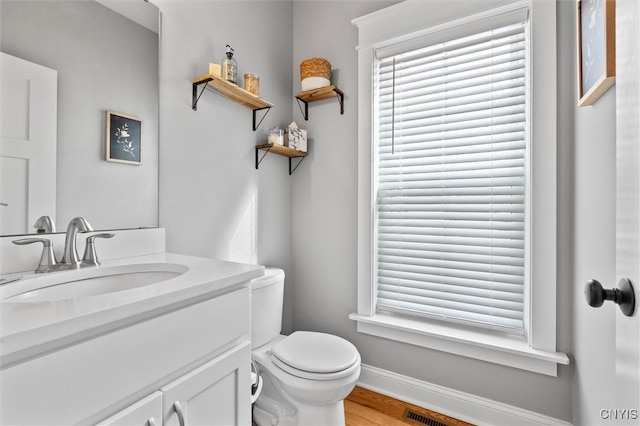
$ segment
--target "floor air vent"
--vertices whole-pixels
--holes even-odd
[[[446,424],[409,409],[405,409],[403,415],[403,419],[411,422],[418,425],[435,426],[447,426]]]

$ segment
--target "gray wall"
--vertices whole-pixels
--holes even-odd
[[[255,257],[258,262],[283,266],[286,271],[285,330],[314,330],[334,333],[355,342],[366,364],[580,424],[594,424],[611,388],[606,376],[611,369],[614,313],[587,308],[582,292],[585,279],[592,277],[614,280],[615,206],[615,87],[592,107],[577,109],[575,95],[575,2],[558,1],[558,98],[558,145],[558,349],[571,355],[571,366],[559,368],[559,377],[553,378],[355,333],[355,324],[346,317],[356,310],[356,222],[357,58],[356,54],[357,32],[351,19],[397,2],[393,1],[197,2],[159,2],[164,15],[161,88],[161,225],[167,227],[168,251],[239,260]],[[211,93],[204,93],[196,113],[190,110],[191,79],[205,73],[208,61],[220,61],[227,42],[235,47],[241,72],[260,73],[262,96],[276,104],[257,133],[250,130],[250,112]],[[311,104],[309,121],[305,123],[291,95],[299,91],[298,63],[311,55],[329,58],[334,68],[333,81],[345,91],[345,114],[340,116],[337,101],[329,100]],[[291,178],[286,174],[286,159],[268,155],[258,171],[253,170],[253,145],[266,136],[261,130],[290,122],[292,117],[310,132],[310,154]],[[252,250],[232,250],[238,235]]]
[[[57,1],[26,1],[2,0],[0,20],[0,51],[54,69],[58,71],[57,197],[57,228],[63,231],[70,218],[83,215],[96,229],[127,228],[158,225],[158,38],[156,34],[91,0]],[[142,120],[142,164],[138,166],[105,162],[105,115],[107,109],[135,116]]]
[[[350,24],[351,19],[383,7],[383,2],[307,1],[294,3],[294,69],[301,60],[310,56],[325,56],[338,72],[337,84],[346,92],[345,116],[340,116],[333,102],[318,103],[310,107],[309,134],[313,136],[312,155],[296,174],[293,184],[293,230],[294,328],[333,332],[352,341],[361,352],[364,363],[439,385],[478,395],[566,420],[572,419],[571,394],[572,367],[560,367],[558,379],[357,333],[355,323],[346,317],[356,310],[356,255],[357,111],[356,107],[357,93],[357,29]],[[571,258],[571,178],[563,165],[559,165],[560,175],[559,190],[558,283],[558,349],[571,354],[571,264],[566,261]],[[558,102],[573,106],[573,55],[570,62],[561,64],[561,78]],[[573,42],[574,33],[564,29],[559,35],[559,48],[566,50]],[[572,19],[573,2],[559,4],[562,13],[557,20]],[[560,131],[564,134],[573,130],[571,121],[559,120]],[[570,162],[571,153],[563,146],[560,160]],[[442,2],[440,10],[433,13],[446,12],[446,2]],[[324,24],[332,21],[331,30]],[[559,138],[559,146],[567,142]],[[293,90],[299,90],[295,81]]]
[[[571,367],[561,367],[556,379],[359,334],[347,316],[356,310],[356,247],[357,31],[350,23],[351,19],[397,2],[393,1],[321,1],[183,2],[157,1],[163,12],[161,67],[161,134],[160,225],[167,227],[167,249],[174,252],[281,266],[287,273],[284,332],[299,329],[325,331],[346,337],[357,345],[365,363],[416,378],[582,424],[600,424],[599,409],[615,407],[612,387],[615,315],[614,309],[593,310],[583,301],[583,285],[591,277],[615,283],[615,86],[592,107],[576,108],[575,25],[575,2],[558,0],[558,176],[558,293],[559,349],[571,355]],[[59,198],[70,201],[68,210],[58,212],[59,218],[79,214],[90,204],[112,206],[104,211],[111,216],[116,199],[107,192],[97,190],[95,200],[77,196],[78,181],[97,177],[141,184],[137,174],[146,169],[103,162],[103,110],[110,108],[139,115],[148,126],[145,155],[153,155],[155,99],[144,100],[114,92],[112,100],[76,108],[77,99],[91,99],[108,91],[101,80],[119,80],[131,91],[131,82],[120,74],[123,62],[96,55],[94,46],[109,44],[113,50],[107,57],[120,58],[121,41],[134,36],[128,22],[100,6],[100,17],[64,13],[63,4],[2,1],[2,50],[60,71],[60,121],[58,140],[61,151],[70,155],[59,164]],[[275,104],[258,131],[251,131],[251,111],[208,91],[203,94],[196,112],[191,110],[191,79],[206,73],[208,62],[220,62],[227,42],[236,49],[240,73],[251,72],[261,75],[261,96]],[[310,56],[324,56],[333,63],[333,79],[346,93],[345,115],[339,115],[337,101],[329,100],[310,105],[310,120],[305,123],[291,95],[299,91],[298,62]],[[287,159],[269,154],[255,171],[253,146],[265,140],[267,128],[286,125],[293,119],[310,132],[310,155],[290,178],[287,173]],[[67,23],[65,36],[51,37],[44,26],[55,20]],[[88,27],[109,28],[119,27],[118,35],[89,36]],[[135,82],[156,86],[150,68]],[[149,182],[138,199],[155,204]],[[74,58],[59,60],[60,45],[74,52]],[[157,50],[151,45],[134,55],[153,55]],[[20,38],[30,46],[26,51],[12,44]],[[81,17],[77,25],[68,25],[71,17]],[[26,27],[25,15],[38,24]],[[20,12],[21,20],[8,19]],[[75,119],[76,127],[65,125]]]
[[[292,91],[292,9],[290,1],[257,1],[247,2],[225,1],[191,2],[157,1],[163,15],[161,35],[161,133],[160,224],[167,229],[167,250],[192,255],[277,266],[283,268],[287,276],[291,271],[291,183],[297,176],[288,176],[288,158],[268,153],[256,171],[254,164],[254,145],[266,142],[268,129],[275,126],[284,127],[291,122]],[[252,131],[252,111],[209,90],[202,94],[196,112],[191,109],[192,80],[208,73],[209,62],[221,63],[228,43],[235,49],[240,79],[246,72],[260,75],[260,96],[275,105],[256,132]],[[284,319],[286,333],[291,331],[291,280],[287,280],[285,292],[286,309]]]

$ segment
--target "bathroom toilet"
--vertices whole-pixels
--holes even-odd
[[[321,426],[338,425],[345,426],[343,399],[353,390],[360,375],[360,356],[355,346],[343,338],[325,333],[298,331],[286,336],[280,334],[281,329],[284,283],[284,271],[277,268],[267,268],[264,276],[251,281],[252,299],[252,357],[258,367],[263,383],[262,391],[255,402],[253,409],[253,420],[258,426],[287,425]]]

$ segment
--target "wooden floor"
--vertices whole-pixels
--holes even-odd
[[[466,426],[470,424],[432,411],[385,396],[362,388],[356,387],[344,402],[345,410],[346,426],[404,426],[408,425],[419,426]]]

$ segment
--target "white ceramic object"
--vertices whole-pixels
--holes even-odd
[[[252,281],[252,305],[251,309],[252,333],[252,356],[258,365],[264,382],[262,392],[254,404],[254,422],[259,426],[328,425],[344,425],[344,400],[354,388],[360,375],[361,358],[355,346],[341,337],[323,333],[299,331],[287,336],[280,335],[282,315],[282,302],[284,283],[284,272],[276,268],[267,268],[264,276]]]
[[[265,344],[280,334],[281,330],[283,305],[284,285],[284,271],[276,268],[266,268],[263,276],[255,279],[251,281],[252,303],[251,311],[252,317],[251,338],[252,348],[256,348]]]
[[[60,280],[55,280],[56,275],[50,275],[36,278],[34,279],[42,281],[42,287],[28,291],[3,299],[4,303],[25,303],[50,302],[87,297],[116,292],[129,290],[154,284],[177,277],[189,270],[185,265],[168,264],[130,265],[123,267],[110,267],[89,269],[85,271],[95,273],[90,275],[59,275]]]
[[[330,85],[330,80],[325,78],[319,77],[308,77],[300,81],[301,85],[302,91],[306,91],[328,86]]]
[[[105,332],[112,327],[120,328],[128,321],[138,321],[148,315],[159,316],[165,311],[176,310],[175,306],[185,301],[223,291],[227,287],[240,283],[245,283],[263,274],[265,267],[166,253],[155,254],[103,261],[99,267],[39,274],[22,272],[20,279],[0,286],[0,356],[23,356],[32,346],[51,350],[59,345],[86,338],[86,333],[97,328]],[[31,300],[25,296],[29,292],[35,297]]]

